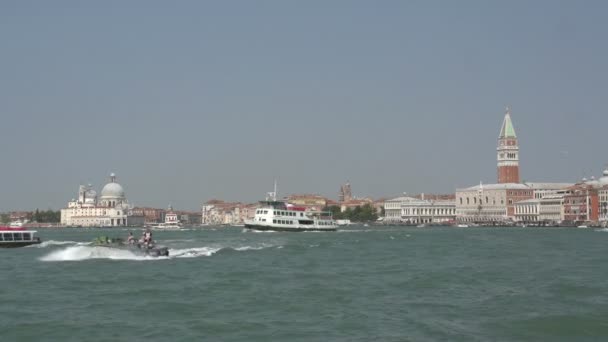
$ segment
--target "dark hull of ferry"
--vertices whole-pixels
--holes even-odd
[[[40,244],[42,242],[39,240],[37,240],[32,241],[6,241],[0,242],[0,248],[14,248],[23,247],[36,244]]]
[[[263,231],[277,231],[294,232],[317,231],[335,231],[338,229],[336,228],[297,228],[275,227],[259,225],[245,224],[245,228],[254,230]]]

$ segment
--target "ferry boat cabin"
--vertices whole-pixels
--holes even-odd
[[[35,231],[18,231],[0,230],[0,247],[10,248],[11,247],[20,247],[35,244],[41,243],[40,237],[34,237]]]

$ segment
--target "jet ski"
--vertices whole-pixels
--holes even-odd
[[[147,255],[154,256],[154,257],[165,256],[169,256],[169,251],[167,247],[159,246],[154,245],[156,244],[151,244],[147,245],[140,243],[135,243],[137,244],[129,245],[130,246],[137,246],[138,249],[142,251]]]
[[[154,243],[150,244],[146,244],[138,242],[128,243],[120,238],[115,238],[104,236],[100,236],[93,240],[92,245],[100,247],[110,247],[114,248],[127,249],[131,251],[136,252],[155,257],[164,256],[169,256],[169,251],[167,247],[162,246],[158,246]]]

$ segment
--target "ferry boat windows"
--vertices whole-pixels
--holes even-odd
[[[7,241],[13,241],[13,238],[12,233],[3,233],[4,240]]]
[[[23,240],[31,240],[31,233],[23,233]]]

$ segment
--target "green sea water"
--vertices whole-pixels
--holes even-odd
[[[304,233],[252,232],[239,228],[208,228],[154,233],[156,241],[170,248],[171,257],[165,258],[144,257],[125,250],[92,246],[87,243],[99,235],[126,237],[128,230],[72,229],[38,231],[44,244],[18,249],[0,249],[0,341],[604,341],[608,340],[608,232],[599,229],[525,228],[411,228],[383,227],[352,227],[336,232]]]

